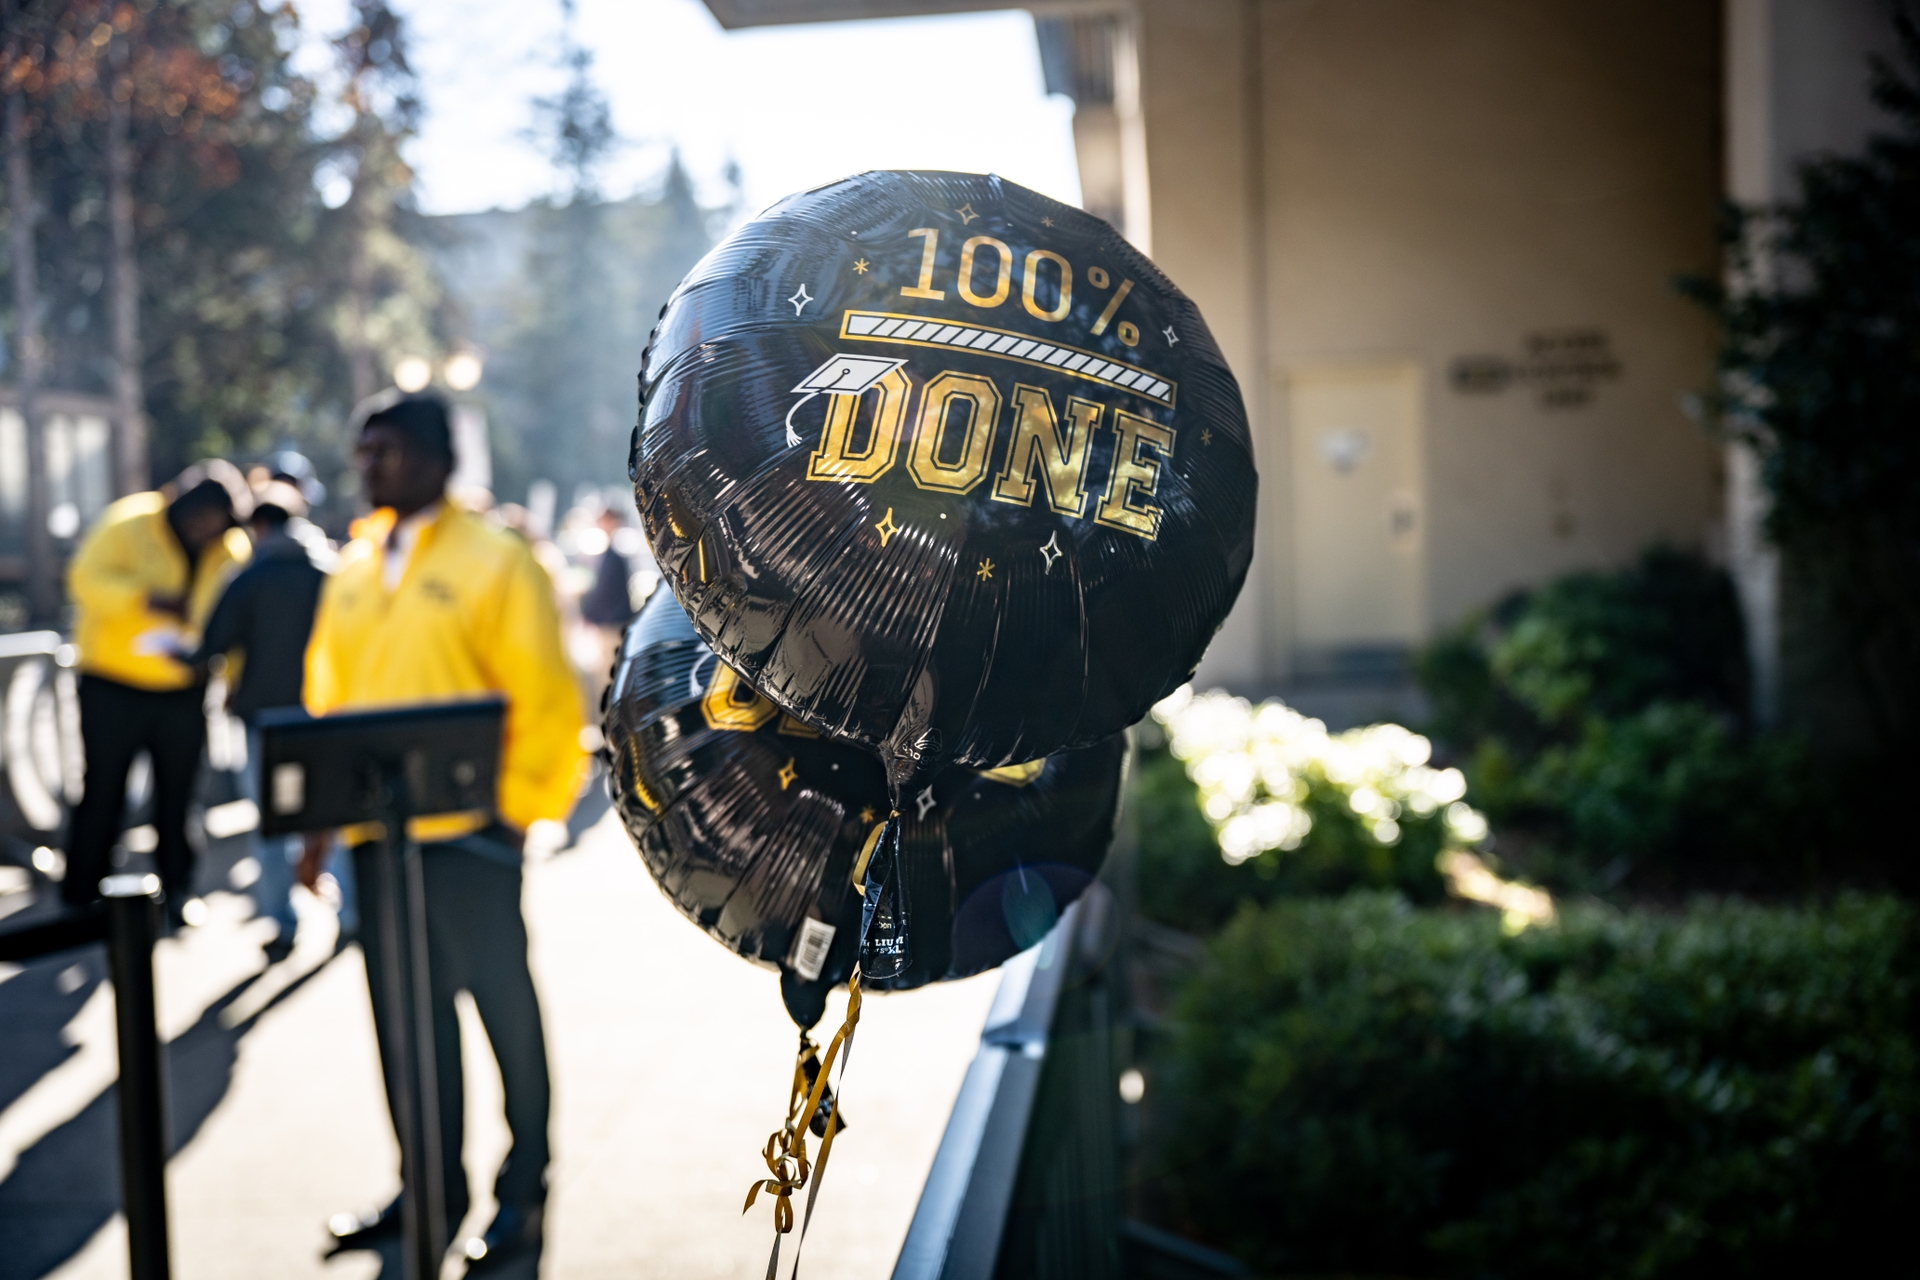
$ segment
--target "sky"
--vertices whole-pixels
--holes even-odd
[[[608,98],[622,145],[600,175],[603,189],[615,197],[652,188],[677,147],[705,203],[720,204],[731,196],[722,176],[730,160],[739,165],[749,214],[788,194],[868,168],[931,168],[994,172],[1070,203],[1080,202],[1068,100],[1045,93],[1030,15],[1014,12],[722,31],[700,0],[577,0],[573,34],[594,56],[595,80]],[[556,92],[566,78],[559,61],[564,23],[559,0],[396,0],[410,24],[411,58],[421,81],[427,114],[407,155],[417,175],[420,206],[432,214],[515,206],[562,189],[562,181],[528,137],[534,97]],[[317,73],[328,61],[324,40],[347,25],[349,0],[300,0],[305,64]]]

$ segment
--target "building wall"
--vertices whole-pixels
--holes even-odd
[[[1263,483],[1262,527],[1254,580],[1203,669],[1203,678],[1256,691],[1278,687],[1321,661],[1326,628],[1300,614],[1294,543],[1296,486],[1338,484],[1317,440],[1294,441],[1289,407],[1316,402],[1299,389],[1334,376],[1416,380],[1417,491],[1395,497],[1400,553],[1417,560],[1419,631],[1424,634],[1508,592],[1575,568],[1622,563],[1655,540],[1699,547],[1720,517],[1719,454],[1680,404],[1709,377],[1713,337],[1706,319],[1671,290],[1675,273],[1714,269],[1713,212],[1721,191],[1720,3],[1704,0],[1145,0],[1140,17],[1140,71],[1156,260],[1199,302],[1244,386],[1255,421]],[[1508,377],[1505,390],[1456,391],[1449,372],[1465,356]],[[1545,366],[1568,361],[1619,372],[1587,383],[1568,377],[1537,381]],[[1530,356],[1529,336],[1559,345]],[[1357,555],[1354,573],[1380,560]]]
[[[1286,516],[1286,507],[1276,502],[1276,475],[1285,451],[1267,423],[1262,293],[1254,277],[1265,246],[1255,234],[1261,189],[1247,91],[1254,65],[1246,38],[1250,27],[1248,6],[1240,0],[1146,0],[1136,20],[1139,90],[1155,261],[1199,306],[1243,389],[1254,424],[1255,459],[1261,475],[1260,526],[1268,531]],[[1269,570],[1270,550],[1262,543],[1238,606],[1210,650],[1201,672],[1203,682],[1249,689],[1266,684],[1271,658],[1283,645],[1274,625],[1284,611]]]

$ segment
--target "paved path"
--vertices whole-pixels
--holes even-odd
[[[554,1194],[544,1277],[758,1277],[764,1270],[772,1214],[762,1205],[744,1220],[738,1208],[785,1102],[794,1038],[772,975],[733,957],[679,916],[654,888],[611,816],[567,852],[529,867],[526,901],[556,1083]],[[170,1039],[177,1153],[169,1168],[176,1274],[198,1280],[316,1277],[365,1280],[381,1268],[369,1254],[320,1264],[321,1224],[330,1212],[374,1204],[393,1192],[396,1155],[379,1093],[363,967],[356,949],[332,956],[330,916],[314,904],[294,957],[266,971],[256,944],[264,926],[241,894],[212,894],[212,921],[157,951],[163,1034]],[[82,951],[32,964],[0,981],[0,1040],[26,1049],[0,1056],[0,1277],[124,1277],[124,1229],[115,1209],[112,1007],[99,956]],[[967,982],[868,1002],[848,1083],[849,1130],[839,1139],[806,1252],[808,1273],[837,1280],[888,1276],[997,981],[986,974]],[[468,1008],[469,1170],[483,1193],[505,1145],[497,1076]],[[482,1225],[493,1206],[483,1200],[468,1223]],[[839,1001],[821,1026],[838,1025]]]

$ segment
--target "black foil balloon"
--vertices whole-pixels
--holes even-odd
[[[778,709],[715,657],[669,592],[657,592],[627,631],[607,695],[603,729],[614,801],[652,876],[680,910],[723,944],[749,959],[779,967],[788,1010],[804,1028],[818,1019],[829,988],[847,979],[860,957],[863,906],[889,884],[896,909],[913,917],[910,952],[894,970],[870,962],[862,970],[867,989],[898,990],[979,973],[1038,941],[1098,872],[1111,839],[1126,757],[1122,735],[1036,763],[983,773],[963,766],[941,770],[911,802],[897,825],[897,850],[876,851],[866,871],[866,900],[852,885],[855,866],[887,810],[888,789],[879,761],[864,748],[826,738]]]
[[[782,200],[710,252],[675,291],[648,346],[630,470],[647,535],[668,580],[713,650],[780,707],[810,725],[877,750],[902,812],[944,763],[996,766],[1090,745],[1122,730],[1189,677],[1239,592],[1251,559],[1257,478],[1239,387],[1194,305],[1103,220],[993,176],[874,171]]]

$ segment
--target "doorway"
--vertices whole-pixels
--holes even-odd
[[[1286,378],[1293,488],[1295,676],[1361,677],[1404,674],[1410,648],[1425,637],[1424,576],[1425,514],[1419,369],[1410,365],[1295,369]]]

